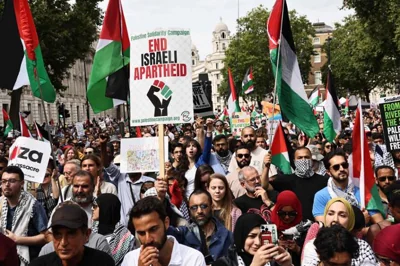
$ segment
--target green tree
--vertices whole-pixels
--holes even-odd
[[[226,52],[226,57],[224,61],[224,68],[222,72],[224,79],[219,90],[220,95],[229,95],[227,83],[228,74],[227,69],[231,68],[237,90],[241,96],[241,84],[247,69],[252,65],[253,69],[255,91],[248,96],[259,99],[262,99],[265,94],[273,92],[275,82],[269,55],[269,42],[266,24],[270,13],[267,8],[260,6],[250,11],[245,17],[241,17],[238,22],[238,32],[233,38]],[[307,81],[311,66],[310,56],[313,54],[313,48],[310,37],[315,35],[315,30],[305,16],[300,16],[293,9],[289,15],[298,59],[303,81]]]
[[[72,4],[67,0],[29,0],[31,10],[40,42],[44,60],[48,71],[49,76],[56,90],[60,92],[68,88],[62,84],[63,80],[69,76],[68,71],[78,59],[84,59],[92,49],[92,44],[98,37],[98,26],[101,25],[102,17],[102,10],[98,7],[98,3],[102,0],[77,0]],[[4,2],[0,1],[0,14],[3,13]]]
[[[391,89],[396,82],[398,75],[398,69],[396,66],[396,59],[387,55],[387,51],[384,48],[383,40],[371,36],[367,33],[366,24],[354,16],[350,16],[345,19],[343,24],[336,24],[333,34],[333,38],[330,44],[331,56],[331,69],[335,78],[336,88],[343,97],[346,93],[347,88],[351,93],[363,95],[369,100],[369,94],[374,88],[379,87],[386,89]]]
[[[387,50],[387,53],[393,53],[399,57],[398,54],[400,50],[400,0],[343,0],[344,6],[345,7],[354,9],[358,18],[365,24],[365,29],[369,35],[377,39],[383,40],[382,46]]]

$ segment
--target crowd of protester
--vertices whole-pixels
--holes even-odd
[[[319,118],[320,132],[313,138],[307,138],[291,123],[282,123],[287,142],[293,150],[291,157],[293,174],[285,174],[273,163],[269,149],[271,138],[266,119],[259,116],[236,137],[231,134],[229,120],[208,119],[197,118],[193,124],[165,125],[165,134],[168,138],[168,158],[164,172],[138,173],[121,173],[121,139],[128,137],[150,137],[158,135],[157,126],[139,127],[131,131],[110,118],[103,119],[107,127],[102,129],[95,120],[86,122],[84,135],[79,135],[74,127],[58,128],[53,137],[53,150],[55,161],[50,160],[42,184],[25,184],[23,171],[16,166],[8,166],[9,150],[14,138],[4,138],[0,143],[1,196],[0,201],[0,265],[8,266],[23,265],[121,265],[125,266],[138,265],[231,265],[235,266],[294,265],[400,265],[400,183],[398,179],[400,167],[400,151],[388,152],[384,142],[382,122],[378,111],[373,109],[364,112],[365,129],[368,140],[370,157],[379,194],[384,210],[362,207],[362,193],[352,180],[349,157],[353,151],[351,134],[355,117],[353,112],[341,117],[343,130],[332,143],[326,140],[323,133],[323,120]],[[260,227],[265,224],[277,225],[278,244],[262,243]]]

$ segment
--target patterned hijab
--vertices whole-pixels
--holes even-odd
[[[355,223],[355,215],[352,206],[346,199],[337,197],[339,198],[334,198],[329,201],[325,207],[324,214],[324,222],[325,226],[328,226],[326,221],[326,217],[329,210],[332,205],[336,202],[342,202],[345,207],[347,211],[349,217],[348,218],[349,220],[346,229],[349,231],[353,230]]]

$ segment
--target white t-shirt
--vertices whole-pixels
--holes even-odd
[[[190,194],[193,192],[195,187],[194,186],[195,175],[197,170],[197,167],[195,166],[194,165],[191,169],[187,170],[185,174],[185,178],[187,179],[188,183],[187,185],[185,194],[187,199],[189,199]]]
[[[168,240],[173,240],[173,247],[170,261],[169,266],[182,266],[186,265],[195,266],[206,266],[205,261],[203,255],[198,251],[194,249],[178,243],[178,241],[172,236],[167,236]],[[134,266],[139,265],[140,248],[130,252],[125,256],[121,266]]]
[[[264,165],[263,161],[266,154],[268,154],[268,151],[260,147],[257,147],[256,149],[251,152],[251,159],[250,166],[252,166],[257,169],[259,175],[260,174],[261,175]],[[235,152],[232,156],[232,158],[228,169],[230,173],[237,171],[238,167]],[[271,164],[269,171],[269,177],[273,177],[277,174],[277,170],[275,166]]]

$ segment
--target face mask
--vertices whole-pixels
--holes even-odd
[[[300,177],[302,178],[306,178],[311,177],[314,173],[312,167],[313,163],[311,159],[302,159],[300,160],[296,160],[294,161],[295,165],[295,174]]]

